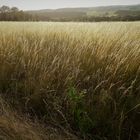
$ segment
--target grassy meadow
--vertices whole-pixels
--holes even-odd
[[[88,140],[138,140],[140,137],[140,22],[115,22],[109,23],[105,22],[101,23],[75,23],[29,22],[1,22],[0,25],[0,103],[0,139],[13,140]]]

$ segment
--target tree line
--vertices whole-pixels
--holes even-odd
[[[75,16],[71,15],[72,16],[68,15],[68,11],[65,16],[61,16],[59,15],[54,17],[49,14],[51,13],[45,13],[41,15],[38,16],[38,19],[41,21],[51,21],[58,22],[56,21],[61,22],[59,21],[63,22],[67,22],[71,21],[78,22],[94,22],[111,21],[140,21],[140,11],[131,11],[121,10],[114,12],[114,15],[109,15],[109,13],[105,13],[105,14],[98,16],[97,14],[96,16],[92,15],[88,16],[89,15],[83,14],[79,15],[75,13]]]
[[[92,22],[109,21],[139,21],[140,19],[140,15],[135,16],[129,15],[124,16],[120,16],[116,15],[118,16],[109,16],[111,17],[103,16],[93,16],[87,17],[89,16],[82,17],[76,20],[86,22],[89,22],[87,21]]]
[[[37,19],[37,17],[30,14],[23,12],[25,11],[20,10],[16,7],[11,7],[11,8],[7,6],[4,6],[0,7],[0,21],[36,21]]]
[[[53,14],[47,13],[42,14],[44,15],[34,14],[33,14],[20,10],[16,7],[11,7],[11,8],[7,6],[3,6],[1,7],[0,8],[0,21],[53,21],[58,22],[56,21],[66,22],[70,21],[83,22],[93,22],[110,21],[139,21],[140,19],[140,11],[124,10],[120,10],[115,12],[113,16],[109,16],[109,13],[106,13],[101,16],[89,16],[85,14],[78,14],[73,12],[68,14],[68,11],[66,14],[65,12],[60,15],[60,11],[58,14],[57,12]],[[54,16],[55,14],[55,18]]]

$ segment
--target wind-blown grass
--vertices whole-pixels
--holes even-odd
[[[37,116],[47,124],[56,125],[54,126],[64,128],[68,131],[82,138],[99,140],[101,139],[116,140],[137,139],[140,131],[140,117],[139,113],[140,109],[140,22],[130,23],[58,23],[44,23],[40,22],[36,23],[0,23],[0,91],[2,94],[11,105],[18,110],[19,108],[24,112],[28,112],[32,117]]]

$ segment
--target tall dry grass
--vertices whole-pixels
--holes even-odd
[[[140,131],[139,117],[140,105],[140,22],[116,23],[45,23],[41,22],[35,23],[18,23],[14,22],[8,23],[2,22],[0,25],[0,91],[10,104],[17,109],[21,108],[25,112],[29,112],[31,116],[37,116],[41,119],[44,119],[46,123],[59,127],[64,128],[71,133],[73,133],[82,138],[99,140],[101,139],[116,140],[137,139]]]

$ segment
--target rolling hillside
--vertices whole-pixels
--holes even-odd
[[[68,19],[75,19],[87,16],[89,17],[90,16],[116,16],[118,12],[120,13],[119,11],[124,11],[126,16],[126,13],[133,15],[133,12],[139,14],[140,12],[140,4],[136,5],[132,5],[120,6],[109,6],[95,7],[79,8],[68,8],[54,9],[47,9],[39,10],[25,11],[27,12],[34,15],[38,16],[39,20],[51,20]]]

